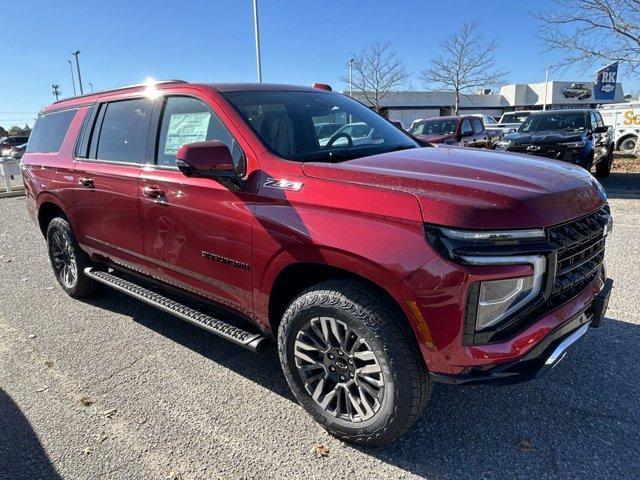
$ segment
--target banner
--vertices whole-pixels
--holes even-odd
[[[595,100],[613,100],[615,96],[615,91],[617,79],[618,61],[601,69],[597,72],[595,85],[594,86],[594,96]]]

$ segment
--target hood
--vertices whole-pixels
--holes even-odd
[[[451,138],[453,138],[453,135],[431,134],[422,134],[418,135],[415,135],[415,137],[423,141],[431,143],[440,143]]]
[[[425,222],[454,227],[480,229],[531,228],[550,226],[574,219],[592,212],[605,203],[605,196],[596,180],[584,169],[561,162],[510,153],[442,146],[438,148],[420,148],[365,157],[334,164],[311,162],[303,164],[303,172],[310,177],[402,191],[413,195],[418,199]]]
[[[562,142],[578,141],[582,140],[582,132],[570,131],[540,131],[538,132],[526,133],[514,132],[506,136],[505,139],[509,140],[515,144],[538,144],[536,145],[555,144]]]

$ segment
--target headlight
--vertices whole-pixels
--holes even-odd
[[[561,145],[565,146],[569,148],[582,148],[585,146],[585,142],[583,141],[578,141],[576,142],[569,142],[559,143],[559,145]]]
[[[505,149],[509,147],[511,145],[511,141],[505,140],[501,140],[496,143],[496,148],[501,148]]]
[[[504,279],[480,282],[477,303],[470,299],[469,307],[476,303],[475,324],[477,332],[498,323],[515,312],[535,298],[541,291],[543,275],[546,268],[546,259],[543,255],[533,256],[476,257],[462,257],[465,262],[474,265],[506,265],[529,264],[533,267],[533,275],[508,279]]]

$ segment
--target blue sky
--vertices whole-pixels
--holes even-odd
[[[179,78],[191,81],[256,81],[256,71],[251,0],[189,0],[173,1],[151,0],[91,0],[5,2],[1,11],[4,60],[0,69],[0,126],[32,124],[38,109],[52,102],[51,83],[59,83],[65,97],[73,94],[67,60],[73,50],[80,49],[81,71],[86,92],[90,81],[97,90],[141,82],[146,78]],[[362,0],[260,0],[260,15],[264,81],[299,84],[326,82],[341,90],[344,86],[338,78],[346,72],[349,56],[376,40],[394,42],[394,47],[414,75],[411,84],[417,90],[423,86],[417,76],[438,53],[438,42],[467,20],[475,19],[484,33],[497,38],[501,45],[497,55],[499,67],[509,70],[508,82],[544,81],[545,66],[559,59],[545,52],[537,37],[537,24],[529,14],[530,9],[544,8],[550,1],[484,0],[431,1],[425,0],[366,1]],[[556,79],[589,80],[594,75],[569,70],[553,74]],[[622,78],[627,93],[638,85]]]

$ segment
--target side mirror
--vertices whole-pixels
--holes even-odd
[[[593,133],[599,134],[602,133],[607,133],[608,129],[608,127],[606,126],[597,126],[593,131]]]
[[[187,177],[212,178],[233,189],[239,189],[242,185],[242,181],[237,175],[234,170],[233,158],[230,150],[224,143],[218,140],[210,140],[206,141],[183,145],[178,151],[176,155],[176,163],[179,170]]]

